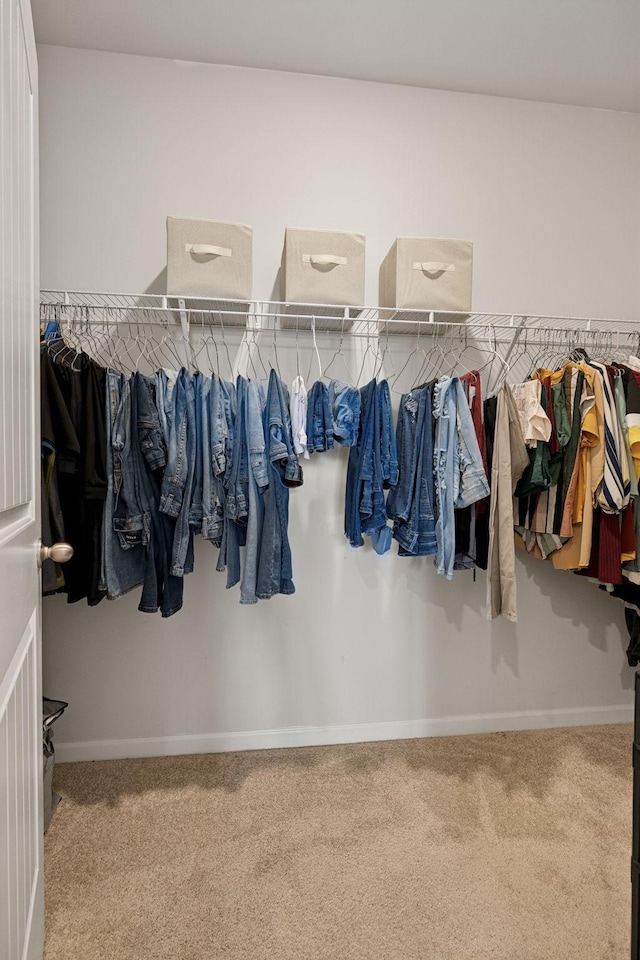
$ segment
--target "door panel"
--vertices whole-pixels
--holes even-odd
[[[27,628],[0,691],[0,808],[7,812],[0,821],[0,847],[6,860],[6,869],[0,879],[0,957],[26,957],[25,948],[34,912],[37,908],[40,829],[37,782],[39,771],[38,757],[33,748],[36,737],[40,707],[37,701],[37,658],[35,614]]]
[[[30,7],[27,0],[0,0],[0,545],[0,959],[5,960],[37,960],[42,957],[43,933],[42,829],[42,759],[39,576],[36,562],[40,525],[40,480],[38,376],[37,212],[36,63]]]

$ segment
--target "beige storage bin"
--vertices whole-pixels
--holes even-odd
[[[365,271],[365,238],[363,234],[318,230],[305,230],[286,228],[281,273],[281,294],[283,301],[291,305],[302,304],[319,305],[317,309],[289,306],[285,312],[301,315],[315,315],[317,329],[348,329],[359,310],[348,310],[349,319],[344,320],[345,311],[338,307],[360,307],[364,299]],[[284,317],[280,325],[286,328],[309,327],[312,321]]]
[[[379,273],[379,306],[399,310],[393,319],[411,321],[411,311],[423,310],[434,311],[436,320],[465,321],[471,309],[472,299],[472,279],[473,245],[470,241],[446,239],[410,238],[397,238],[381,265]],[[409,324],[407,330],[397,322],[389,326],[390,332],[413,332],[416,328],[415,322]],[[463,312],[462,316],[451,315],[450,311]]]
[[[252,296],[252,228],[246,225],[167,217],[167,295],[189,298],[206,298],[205,302],[193,300],[185,301],[186,307],[228,311],[218,319],[232,326],[245,325],[248,305],[224,303],[229,300],[250,301]],[[220,322],[214,318],[209,318],[209,322]]]

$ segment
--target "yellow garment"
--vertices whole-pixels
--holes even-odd
[[[605,444],[604,439],[604,401],[601,382],[597,372],[586,364],[574,364],[584,374],[586,389],[583,393],[588,404],[582,420],[578,468],[571,520],[573,531],[571,539],[552,555],[551,560],[557,569],[576,569],[588,566],[591,554],[594,504],[604,477]]]
[[[640,426],[629,426],[629,441],[636,475],[636,479],[640,486]]]

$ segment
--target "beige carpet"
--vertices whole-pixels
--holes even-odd
[[[628,960],[632,732],[630,726],[601,727],[245,753],[60,765],[56,785],[63,798],[46,839],[47,927],[46,960],[484,960]]]

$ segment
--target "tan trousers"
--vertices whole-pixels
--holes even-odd
[[[514,519],[514,490],[529,462],[529,458],[511,388],[506,384],[498,395],[492,467],[487,578],[487,618],[492,619],[502,616],[511,621],[517,621],[517,600],[515,564]]]

